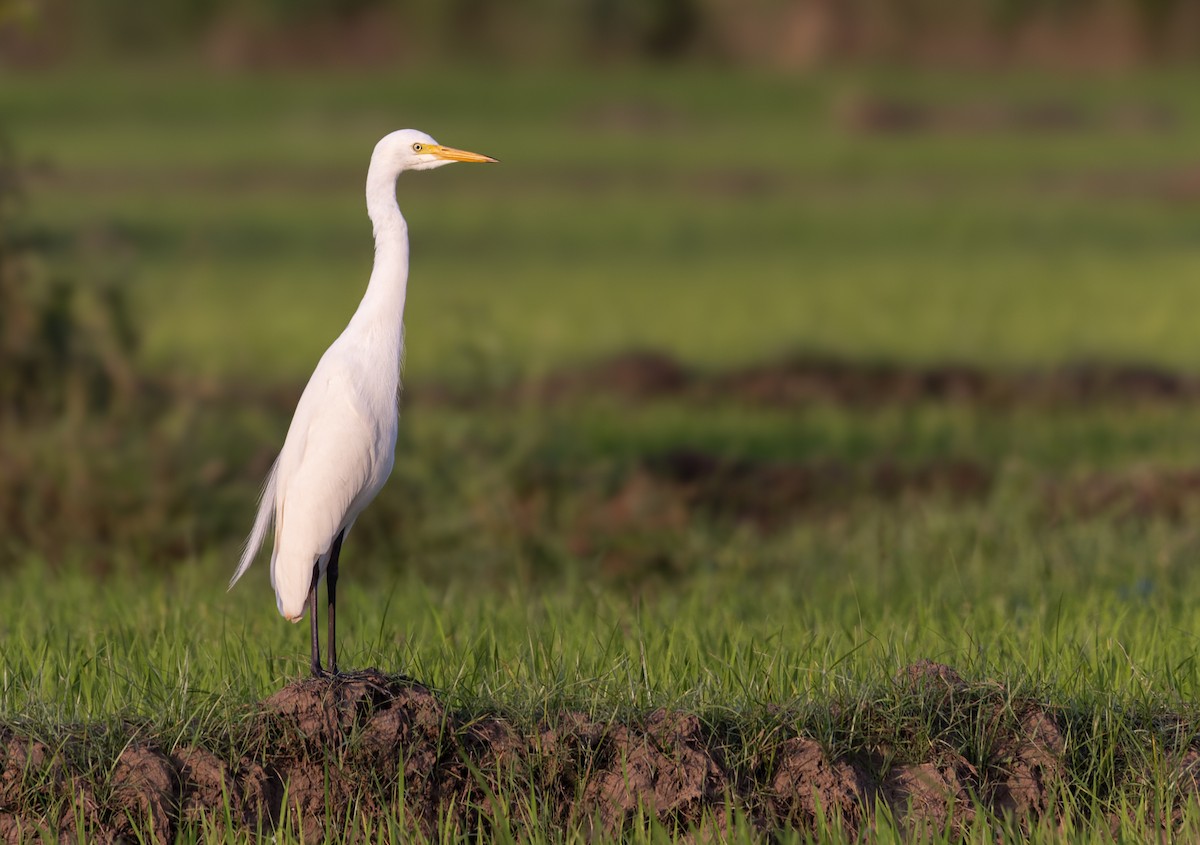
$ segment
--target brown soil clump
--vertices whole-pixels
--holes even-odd
[[[264,711],[279,716],[284,724],[295,730],[308,746],[318,749],[340,749],[353,731],[367,722],[378,709],[391,709],[396,700],[387,677],[377,670],[369,670],[333,679],[311,678],[296,682],[279,691],[264,702]],[[422,687],[417,687],[421,691],[413,694],[429,693]],[[402,695],[407,701],[409,690],[405,689]]]
[[[18,842],[40,839],[78,840],[88,838],[90,834],[100,828],[100,809],[89,786],[77,777],[70,774],[62,758],[41,741],[25,738],[0,725],[0,842]],[[54,803],[62,799],[71,799],[76,812],[69,814],[52,813]],[[83,829],[78,829],[78,822],[83,822]]]
[[[972,795],[977,794],[978,777],[975,769],[959,755],[948,755],[942,762],[928,762],[896,766],[889,771],[881,786],[881,793],[903,829],[919,841],[947,830],[959,832],[975,817]]]
[[[917,691],[926,691],[933,690],[943,694],[965,689],[968,685],[958,672],[951,667],[928,659],[922,659],[902,669],[897,676],[897,681],[901,686]]]
[[[244,818],[242,795],[235,777],[229,766],[213,753],[199,747],[183,747],[171,755],[171,762],[178,776],[180,785],[178,815],[180,823],[219,823],[225,814],[215,814],[213,808],[229,804],[232,817],[236,819]]]
[[[840,819],[846,831],[852,835],[860,831],[867,811],[874,803],[878,787],[868,775],[851,761],[830,758],[820,744],[811,738],[794,737],[785,741],[777,751],[768,797],[768,806],[775,827],[815,830],[820,819]]]
[[[241,815],[240,819],[246,828],[253,831],[271,830],[278,824],[284,793],[284,783],[278,772],[273,769],[269,770],[260,763],[251,759],[244,759],[240,762],[237,777],[237,783],[240,796]]]
[[[641,729],[619,725],[606,732],[600,744],[597,770],[587,779],[582,798],[582,814],[597,821],[608,832],[620,832],[643,810],[648,811],[673,830],[680,831],[700,823],[705,811],[714,808],[729,789],[727,774],[706,747],[698,718],[690,714],[656,710],[648,716]]]
[[[14,735],[11,731],[0,730],[0,807],[13,807],[23,800],[25,793],[46,782],[61,788],[62,778],[62,764],[44,743]]]
[[[444,808],[455,808],[451,816],[457,830],[474,838],[492,839],[498,825],[520,827],[531,820],[524,817],[529,807],[519,799],[536,788],[529,762],[531,758],[530,743],[502,718],[488,716],[463,725],[456,732],[454,747],[443,761],[438,783],[438,804]]]
[[[177,813],[178,782],[175,769],[169,760],[148,746],[131,746],[120,755],[111,778],[111,809],[113,820],[112,828],[117,837],[137,841],[137,829],[142,829],[154,842],[170,842]]]
[[[1065,757],[1066,745],[1061,731],[1054,719],[1045,711],[1032,706],[1024,712],[1019,721],[1019,731],[1004,740],[994,752],[992,763],[999,776],[994,782],[990,803],[999,814],[1012,816],[1021,821],[1039,818],[1055,811],[1051,803],[1055,790],[1063,787],[1066,775]]]

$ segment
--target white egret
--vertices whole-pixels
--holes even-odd
[[[364,297],[344,331],[323,354],[301,396],[281,450],[266,479],[255,520],[229,588],[246,572],[274,522],[271,578],[280,614],[296,623],[303,617],[307,598],[311,625],[311,666],[313,674],[322,677],[317,618],[317,586],[322,575],[326,578],[327,598],[329,672],[336,675],[335,596],[341,545],[357,517],[376,495],[392,471],[398,424],[398,391],[403,348],[403,319],[409,264],[408,228],[396,201],[396,180],[403,171],[432,169],[454,162],[495,162],[491,157],[439,145],[428,134],[409,129],[392,132],[377,143],[370,161],[366,185],[367,212],[374,229],[375,262]]]

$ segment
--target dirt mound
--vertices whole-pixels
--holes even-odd
[[[26,793],[42,784],[48,783],[58,787],[62,779],[61,763],[43,742],[17,736],[7,730],[0,730],[0,746],[2,753],[3,769],[0,769],[0,807],[9,807],[21,802]]]
[[[178,777],[179,787],[177,806],[177,814],[180,824],[199,824],[205,821],[217,822],[223,819],[223,814],[215,815],[211,809],[223,806],[227,795],[232,817],[238,819],[245,819],[243,793],[236,775],[226,762],[214,754],[202,748],[184,746],[178,749],[171,755],[170,762]]]
[[[407,826],[429,836],[456,835],[486,841],[500,834],[576,830],[621,834],[647,815],[674,832],[718,837],[732,810],[742,811],[764,833],[788,829],[813,832],[828,825],[854,836],[867,834],[884,807],[907,833],[919,838],[935,831],[964,832],[978,813],[1030,822],[1060,813],[1059,797],[1072,785],[1066,735],[1053,714],[1031,702],[1012,702],[995,683],[971,684],[942,664],[923,660],[900,673],[895,684],[901,705],[923,715],[914,727],[839,755],[784,719],[766,733],[709,728],[694,714],[660,709],[625,721],[599,722],[583,714],[563,711],[525,732],[497,714],[468,714],[451,711],[421,684],[369,670],[333,679],[296,681],[261,704],[239,746],[251,749],[238,761],[194,745],[166,751],[147,741],[131,740],[90,789],[68,761],[79,758],[67,740],[59,751],[0,726],[0,840],[14,842],[33,837],[169,841],[182,832],[206,830],[272,831],[284,826],[308,840],[322,840],[330,831],[351,829],[358,817],[401,812]],[[1176,767],[1180,799],[1196,792],[1197,751],[1185,748]],[[994,740],[982,754],[970,739],[982,725]],[[898,752],[910,732],[909,747],[925,753]]]
[[[666,353],[650,351],[634,351],[552,373],[542,379],[490,393],[476,390],[466,394],[434,385],[416,386],[410,395],[420,401],[461,405],[522,400],[555,403],[607,396],[634,403],[669,398],[705,402],[740,402],[757,406],[784,407],[820,402],[866,407],[927,401],[981,404],[989,407],[1050,406],[1130,402],[1175,402],[1200,400],[1200,376],[1176,372],[1149,364],[1081,361],[1043,370],[991,369],[964,363],[910,364],[852,360],[820,355],[795,355],[723,371],[704,371],[691,368]]]
[[[960,755],[945,753],[941,761],[919,763],[896,766],[889,771],[881,787],[881,793],[905,832],[919,840],[924,840],[948,830],[959,836],[965,826],[973,820],[975,813],[972,795],[977,793],[979,779],[975,768]]]
[[[896,677],[897,685],[912,691],[919,692],[934,690],[943,695],[966,689],[967,684],[958,672],[951,667],[926,659],[922,659],[904,668]]]
[[[863,824],[866,813],[876,800],[878,788],[873,779],[853,761],[832,759],[816,740],[806,737],[793,737],[784,741],[777,751],[767,799],[773,826],[813,831],[822,819],[839,818],[848,832],[857,833]]]
[[[1020,717],[1018,731],[1003,738],[995,750],[992,760],[997,772],[991,795],[992,804],[999,812],[1024,820],[1040,817],[1055,811],[1051,803],[1054,791],[1064,783],[1067,774],[1065,763],[1066,744],[1061,729],[1049,714],[1037,707],[1030,707]]]
[[[706,810],[711,810],[722,800],[729,787],[727,775],[706,746],[698,718],[692,714],[674,713],[659,709],[650,714],[640,727],[617,725],[604,731],[596,750],[596,768],[584,787],[582,798],[583,811],[589,818],[596,818],[607,831],[621,831],[640,811],[647,810],[672,829],[682,830],[700,823]]]
[[[116,837],[136,840],[139,827],[154,841],[165,841],[170,838],[174,820],[178,814],[178,800],[179,785],[176,770],[169,759],[148,746],[130,746],[120,755],[110,781],[112,801],[115,808],[113,826]]]

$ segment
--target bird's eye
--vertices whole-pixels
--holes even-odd
[[[422,151],[423,147],[422,143],[414,143],[412,146],[413,151],[418,153]]]

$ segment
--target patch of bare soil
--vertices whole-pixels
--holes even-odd
[[[995,775],[992,785],[991,802],[997,809],[1018,819],[1028,820],[1057,812],[1052,789],[1063,784],[1067,774],[1065,762],[1066,742],[1060,727],[1047,712],[1036,707],[1030,707],[1020,714],[1018,732],[1002,738],[993,755]]]
[[[905,832],[919,840],[928,839],[944,830],[958,834],[974,820],[975,812],[972,795],[976,794],[978,783],[977,771],[961,755],[945,752],[940,760],[895,766],[889,771],[881,787],[881,793]]]
[[[1060,814],[1059,799],[1071,785],[1066,734],[1054,715],[1033,702],[1007,702],[996,684],[969,684],[949,667],[923,660],[901,673],[897,688],[932,713],[935,732],[912,747],[927,748],[927,759],[900,759],[878,744],[839,755],[785,721],[770,739],[741,740],[764,747],[739,748],[732,732],[711,730],[694,714],[664,710],[618,722],[598,722],[580,713],[562,712],[523,732],[498,715],[455,713],[422,684],[369,670],[333,679],[296,681],[263,702],[251,727],[247,755],[236,761],[195,745],[167,751],[132,739],[94,792],[106,798],[99,804],[71,767],[71,747],[58,750],[0,727],[0,841],[15,842],[32,837],[167,841],[198,823],[269,833],[286,817],[306,839],[319,841],[329,829],[345,830],[355,816],[402,812],[409,827],[426,834],[450,830],[483,841],[503,829],[517,834],[533,825],[619,834],[645,814],[674,831],[718,836],[731,808],[744,811],[764,833],[834,825],[852,835],[868,834],[882,806],[915,838],[936,831],[964,831],[979,812],[1025,824]],[[980,720],[996,738],[984,759],[969,760],[958,750],[969,746],[953,728],[965,714]],[[1181,802],[1196,791],[1197,751],[1183,749],[1173,777]],[[80,812],[62,812],[64,798],[77,800]],[[539,819],[527,818],[528,807],[539,807]]]
[[[650,714],[640,726],[617,725],[606,728],[598,748],[597,764],[583,787],[582,812],[610,831],[620,831],[643,810],[651,812],[662,822],[677,830],[700,824],[706,810],[710,811],[722,801],[729,789],[728,776],[712,751],[708,750],[698,717],[691,714],[669,712],[659,709]]]
[[[697,370],[662,352],[632,351],[580,366],[563,369],[538,380],[502,389],[493,393],[474,391],[467,395],[438,385],[417,385],[411,393],[415,401],[464,406],[521,400],[550,403],[571,402],[601,396],[635,403],[668,398],[702,402],[738,402],[761,407],[793,407],[811,403],[829,403],[860,407],[921,402],[951,402],[991,407],[1092,405],[1104,403],[1200,401],[1200,376],[1146,364],[1081,361],[1043,370],[994,369],[954,362],[923,365],[849,360],[817,355],[798,355],[717,372]]]
[[[864,768],[852,760],[832,759],[820,742],[808,737],[793,737],[784,741],[776,752],[776,759],[766,791],[767,805],[773,826],[806,830],[814,830],[822,819],[839,818],[847,831],[855,833],[860,830],[870,809],[880,796],[877,784]]]
[[[171,835],[174,821],[178,814],[178,800],[179,786],[176,768],[168,758],[147,746],[131,745],[120,755],[110,781],[113,812],[112,826],[117,838],[136,840],[139,827],[155,841],[167,841]]]

